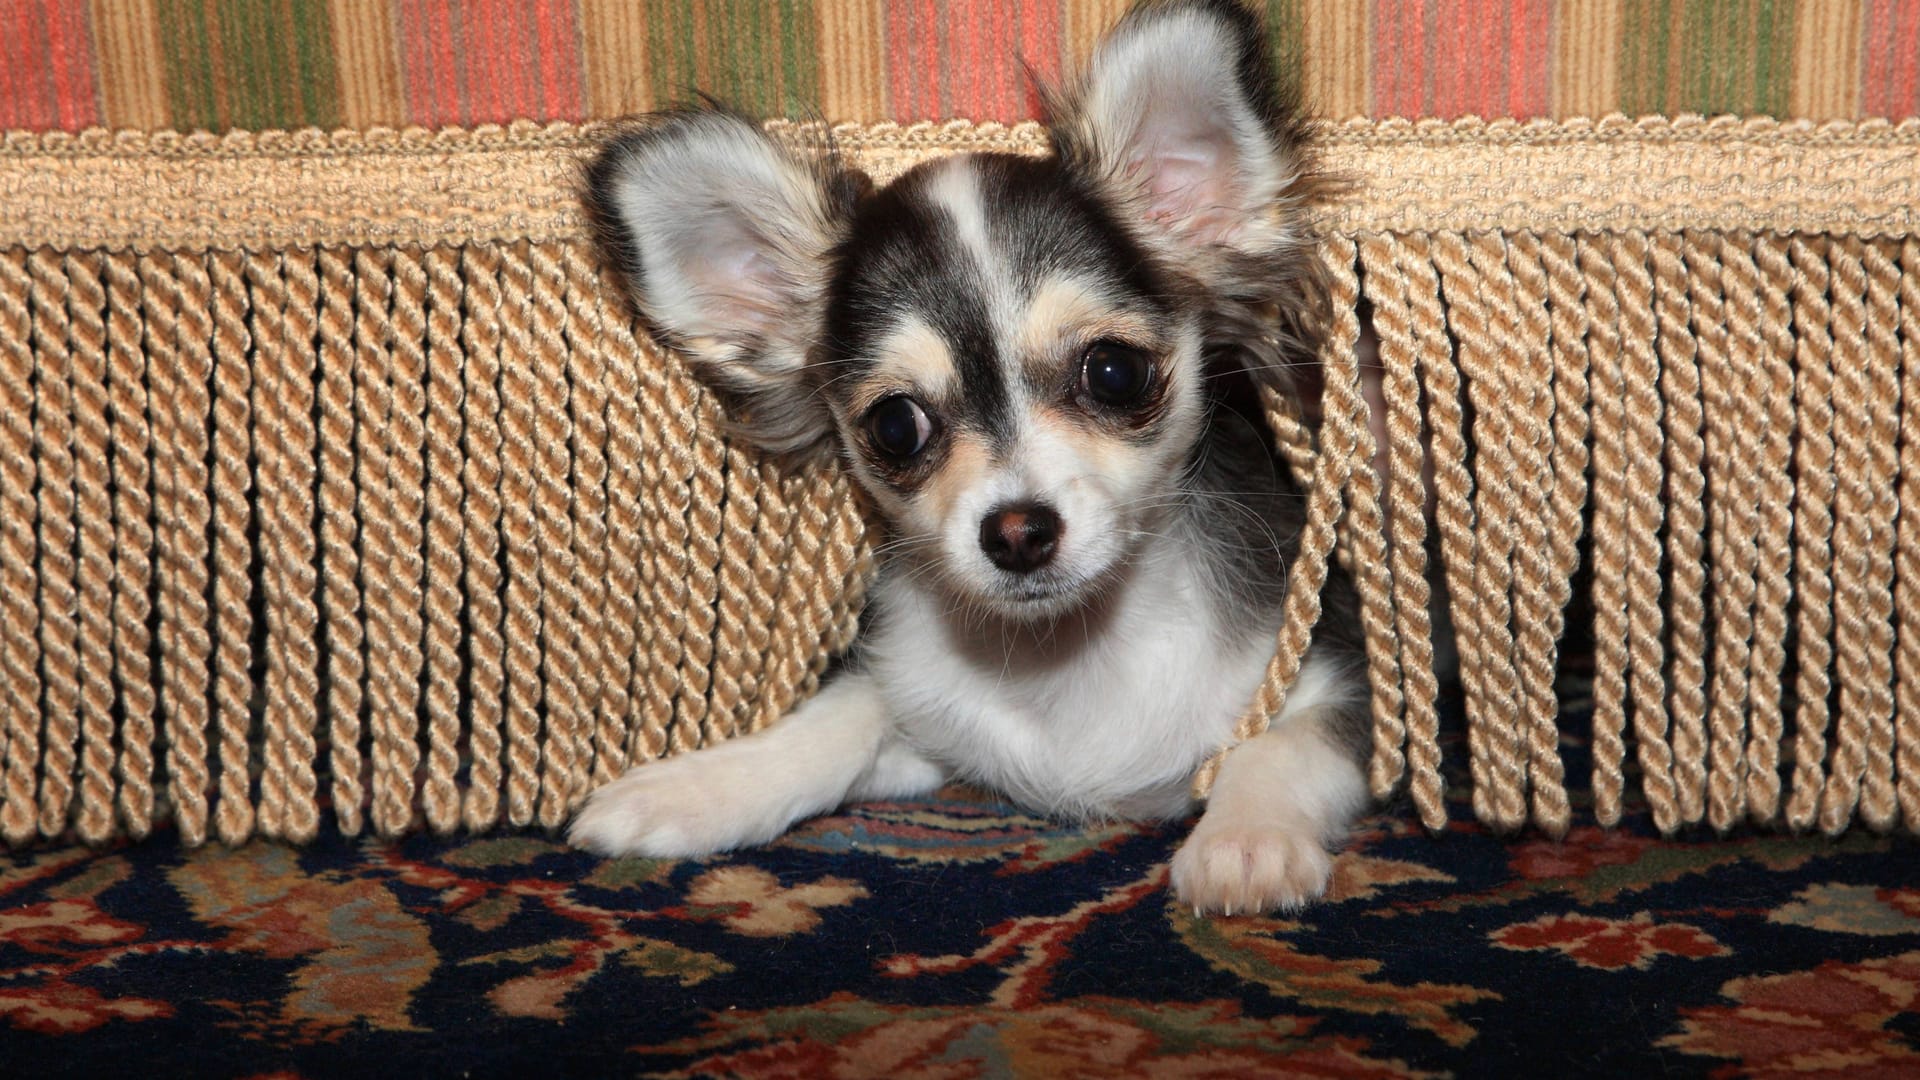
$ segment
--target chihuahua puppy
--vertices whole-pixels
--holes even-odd
[[[772,840],[797,821],[851,801],[921,796],[953,777],[992,787],[1036,811],[1082,819],[1173,819],[1190,813],[1194,770],[1228,740],[1271,655],[1305,505],[1247,401],[1257,383],[1289,389],[1295,367],[1313,362],[1323,303],[1302,219],[1319,186],[1302,111],[1273,77],[1258,21],[1231,0],[1186,0],[1141,6],[1104,38],[1082,80],[1049,101],[1050,157],[966,153],[922,164],[878,191],[832,157],[792,153],[747,120],[715,108],[669,113],[610,143],[589,173],[590,202],[609,232],[641,315],[720,397],[744,437],[777,454],[835,448],[884,520],[883,563],[854,660],[813,698],[762,732],[637,768],[595,792],[570,826],[573,844],[605,855],[696,856]],[[1271,729],[1228,755],[1198,825],[1172,861],[1173,890],[1197,910],[1231,913],[1295,907],[1324,892],[1336,843],[1365,802],[1366,689],[1350,586],[1335,573],[1316,643]]]

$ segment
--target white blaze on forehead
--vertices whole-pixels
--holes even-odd
[[[956,375],[953,357],[946,339],[917,314],[908,313],[892,325],[876,342],[873,349],[873,381],[888,384],[888,389],[911,390],[918,396],[934,400],[947,396],[954,390]]]
[[[978,283],[997,336],[1004,340],[1013,326],[1016,314],[1013,296],[1015,276],[1006,254],[996,248],[990,237],[986,209],[974,163],[967,155],[947,159],[933,175],[926,188],[928,199],[945,213],[953,229],[953,240],[976,270]]]
[[[984,277],[991,281],[997,279],[1000,261],[992,250],[976,171],[973,163],[967,156],[956,156],[947,160],[934,172],[926,189],[929,199],[948,215],[959,244],[973,259]]]

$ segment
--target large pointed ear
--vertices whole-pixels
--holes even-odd
[[[1258,19],[1234,0],[1180,0],[1143,5],[1124,18],[1097,47],[1084,78],[1053,101],[1048,122],[1062,160],[1114,194],[1152,243],[1201,272],[1237,255],[1261,257],[1284,253],[1298,240],[1297,209],[1314,186],[1305,119],[1295,91],[1276,82]]]
[[[619,261],[640,313],[660,339],[684,352],[744,435],[771,451],[796,452],[822,441],[831,431],[829,414],[807,387],[807,359],[822,329],[831,250],[841,240],[855,197],[855,181],[828,156],[807,159],[785,148],[747,119],[716,108],[664,114],[611,142],[587,170],[588,206]]]

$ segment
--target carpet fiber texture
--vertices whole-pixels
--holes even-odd
[[[1030,817],[977,793],[953,788],[925,802],[865,805],[809,823],[770,848],[695,862],[600,861],[533,833],[386,842],[342,839],[332,829],[304,850],[265,842],[184,851],[172,836],[100,850],[58,845],[11,853],[0,866],[0,1051],[17,1075],[124,1075],[129,1060],[155,1075],[638,1075],[763,1077],[1617,1075],[1913,1075],[1920,1065],[1920,845],[1912,837],[1656,836],[1639,816],[1615,833],[1578,825],[1565,841],[1496,838],[1457,805],[1454,825],[1432,838],[1400,807],[1368,819],[1338,862],[1332,899],[1297,915],[1198,920],[1170,899],[1165,867],[1186,826],[1069,826]]]

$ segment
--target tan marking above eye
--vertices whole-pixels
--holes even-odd
[[[1093,342],[1107,337],[1127,341],[1149,351],[1157,338],[1148,319],[1115,305],[1097,286],[1073,276],[1053,275],[1034,289],[1022,312],[1012,345],[1029,378],[1045,381],[1069,366],[1077,365],[1082,351]]]
[[[944,337],[916,315],[909,315],[878,339],[872,351],[873,363],[861,380],[861,385],[847,395],[850,416],[858,418],[879,401],[894,394],[907,394],[924,403],[940,401],[951,396],[957,385],[957,374],[950,349]]]

